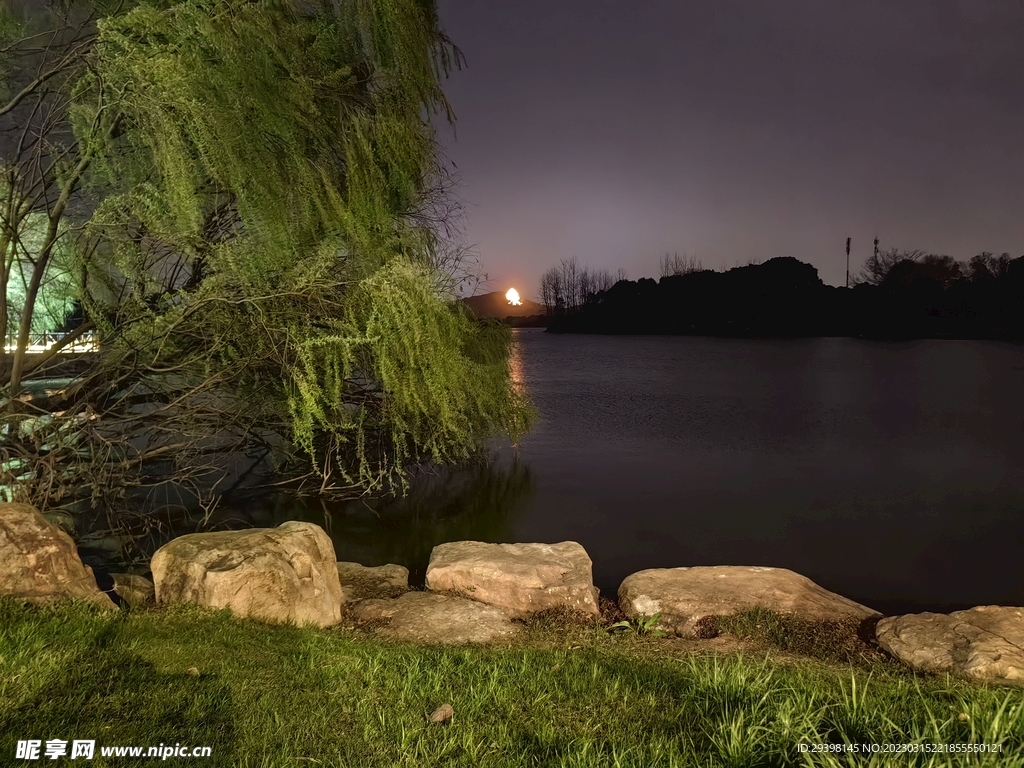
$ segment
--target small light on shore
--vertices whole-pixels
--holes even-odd
[[[506,294],[506,298],[509,304],[515,306],[519,306],[523,304],[518,293],[515,288],[510,288]]]

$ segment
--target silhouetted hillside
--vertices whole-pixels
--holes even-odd
[[[788,257],[719,272],[708,270],[655,279],[621,280],[609,289],[592,295],[578,311],[554,316],[548,328],[553,332],[648,334],[688,334],[743,337],[858,336],[877,338],[1024,338],[1024,257],[1006,261],[999,276],[978,269],[971,278],[940,271],[937,259],[921,261],[905,260],[896,263],[877,285],[861,284],[852,289],[825,286],[813,266]]]
[[[492,292],[463,299],[464,303],[479,317],[486,317],[504,319],[509,317],[524,318],[535,315],[543,315],[545,311],[544,306],[524,298],[521,305],[515,306],[509,304],[503,292]]]

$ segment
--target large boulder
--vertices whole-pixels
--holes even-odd
[[[340,621],[342,597],[333,543],[323,529],[312,523],[289,521],[276,528],[189,534],[176,538],[158,550],[150,561],[157,604],[187,602],[215,609],[230,608],[237,615],[278,623],[333,625]]]
[[[486,643],[510,637],[518,631],[517,627],[502,610],[469,599],[426,592],[408,592],[396,599],[367,599],[352,604],[349,615],[359,623],[384,622],[375,632],[387,638],[400,641],[434,644]]]
[[[598,593],[592,582],[592,562],[583,547],[577,542],[508,544],[494,544],[472,541],[462,541],[438,545],[433,549],[426,572],[426,586],[433,591],[457,594],[503,609],[511,616],[524,617],[543,610],[561,608],[599,616]]]
[[[982,606],[949,614],[925,613],[883,618],[876,627],[876,638],[884,649],[917,671],[947,673],[973,679],[1024,683],[1024,608],[1016,607]]]
[[[659,625],[684,637],[696,636],[698,622],[708,616],[727,616],[760,607],[813,620],[867,619],[881,614],[851,600],[826,590],[804,576],[783,568],[735,566],[696,566],[688,567],[644,570],[628,576],[621,584],[618,594],[620,608],[630,618],[647,618],[660,613]]]
[[[396,597],[409,590],[409,570],[403,566],[393,564],[371,567],[351,562],[338,562],[337,566],[344,602],[352,602],[363,599]]]
[[[50,522],[33,506],[17,503],[0,503],[0,594],[35,603],[41,603],[73,598],[85,600],[107,609],[117,609],[110,598],[99,589],[92,569],[82,563],[73,539],[58,526]]]

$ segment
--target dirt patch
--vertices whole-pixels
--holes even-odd
[[[561,627],[568,628],[595,628],[601,623],[597,617],[564,607],[554,607],[537,612],[527,617],[513,618],[514,622],[528,626],[546,629],[552,629]]]
[[[882,663],[897,664],[876,642],[874,629],[880,618],[831,620],[809,620],[795,615],[783,614],[761,609],[756,609],[732,616],[705,617],[696,626],[698,638],[711,639],[727,636],[764,648],[833,663],[873,666]]]
[[[616,600],[603,596],[599,596],[600,621],[602,626],[608,627],[618,622],[627,620],[627,617],[620,608]]]

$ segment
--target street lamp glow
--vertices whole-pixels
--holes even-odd
[[[518,293],[515,288],[510,288],[506,294],[506,298],[509,304],[515,306],[519,306],[523,304]]]

